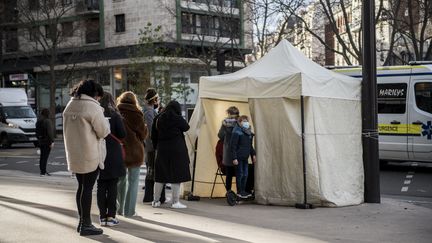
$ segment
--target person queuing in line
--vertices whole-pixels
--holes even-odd
[[[104,138],[110,134],[110,126],[104,116],[103,110],[98,101],[103,95],[103,89],[101,85],[91,80],[83,80],[72,91],[73,98],[68,103],[63,113],[64,142],[68,168],[71,172],[75,173],[78,183],[78,189],[76,195],[77,206],[80,219],[77,230],[82,236],[87,235],[95,235],[102,234],[103,230],[92,225],[90,216],[92,197],[92,191],[98,175],[99,171],[98,167],[103,169],[106,152],[106,147]]]
[[[146,123],[148,129],[149,127],[149,136],[145,140],[146,164],[147,172],[145,180],[145,189],[143,201],[144,203],[153,201],[154,173],[155,149],[151,140],[151,136],[152,128],[153,121],[157,114],[157,110],[159,106],[159,97],[155,89],[151,88],[146,90],[145,99],[146,102],[143,110]],[[160,202],[163,203],[165,202],[165,188],[164,188],[161,195]]]
[[[153,123],[152,132],[152,141],[157,151],[155,165],[155,178],[153,207],[159,207],[161,204],[160,199],[161,193],[165,183],[171,183],[172,193],[172,208],[186,208],[188,207],[180,202],[180,186],[182,182],[190,181],[191,177],[189,167],[190,162],[184,136],[184,132],[189,131],[189,126],[185,119],[181,116],[181,105],[176,101],[170,101],[162,113],[158,115]]]
[[[239,110],[236,106],[231,106],[226,110],[227,116],[222,122],[222,124],[219,130],[218,135],[219,139],[223,141],[223,159],[222,161],[225,168],[226,178],[226,191],[230,191],[232,187],[232,179],[235,174],[235,168],[233,162],[231,150],[231,143],[232,129],[236,126],[239,115]]]
[[[103,96],[100,100],[100,104],[104,109],[104,114],[110,124],[110,128],[111,132],[106,139],[107,155],[104,163],[105,169],[100,171],[99,178],[97,182],[97,202],[100,213],[100,222],[101,226],[116,226],[119,222],[116,218],[117,183],[119,178],[126,176],[126,170],[124,165],[123,152],[123,146],[121,140],[126,137],[126,132],[121,115],[116,107],[115,102],[111,94],[105,91]]]
[[[118,214],[130,217],[136,214],[135,210],[137,197],[140,171],[140,167],[144,161],[144,146],[143,141],[147,136],[148,130],[146,126],[143,113],[136,96],[133,92],[128,91],[121,94],[117,99],[117,107],[124,119],[124,123],[126,130],[126,135],[124,142],[126,156],[125,157],[125,165],[127,169],[127,176],[121,177],[118,183],[118,194],[117,198],[119,203]]]
[[[244,198],[250,197],[252,195],[246,192],[246,186],[248,175],[248,159],[250,155],[252,158],[252,162],[255,163],[256,161],[256,156],[255,151],[252,144],[254,135],[251,131],[251,129],[248,117],[243,115],[238,118],[238,124],[234,128],[232,132],[231,141],[231,151],[233,162],[236,168],[237,193],[239,197]]]
[[[50,113],[48,109],[44,108],[41,112],[36,123],[36,136],[38,140],[38,144],[40,149],[40,158],[39,162],[40,172],[40,176],[46,176],[44,175],[51,176],[47,171],[47,163],[49,156],[50,152],[54,145],[54,134],[52,122],[49,118]]]

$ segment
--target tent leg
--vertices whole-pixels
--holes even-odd
[[[194,188],[195,176],[196,165],[197,157],[197,153],[198,139],[196,139],[195,144],[194,160],[192,176],[192,180],[191,191],[187,196],[187,200],[190,201],[199,201],[201,197],[193,195]]]
[[[301,96],[301,120],[302,148],[302,152],[303,172],[303,176],[304,196],[304,202],[302,203],[297,203],[296,202],[295,207],[301,209],[312,209],[314,208],[312,204],[307,203],[307,184],[306,177],[307,173],[306,172],[305,153],[305,141],[304,143],[305,138],[304,113],[304,98],[305,97]]]

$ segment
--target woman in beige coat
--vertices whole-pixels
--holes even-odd
[[[78,189],[76,195],[77,206],[80,219],[77,230],[82,236],[87,235],[97,235],[103,233],[102,229],[97,228],[92,225],[90,216],[92,197],[92,190],[98,175],[100,169],[104,168],[104,161],[106,154],[105,142],[104,138],[110,133],[110,127],[108,122],[104,116],[103,109],[99,104],[98,99],[103,96],[103,91],[102,86],[92,80],[83,80],[72,91],[73,98],[68,103],[63,113],[63,117],[64,141],[67,161],[69,170],[75,173],[78,181]]]

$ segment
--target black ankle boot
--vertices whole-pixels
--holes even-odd
[[[80,232],[81,226],[82,224],[80,220],[79,223],[76,230],[77,230],[78,234]]]
[[[103,234],[103,230],[99,228],[97,228],[91,224],[89,225],[84,225],[84,223],[81,227],[80,234],[82,236],[94,235],[98,235]]]

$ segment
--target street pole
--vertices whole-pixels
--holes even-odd
[[[377,114],[376,73],[376,52],[375,21],[375,5],[374,0],[363,0],[362,15],[363,42],[362,69],[362,75],[363,79],[362,84],[362,127],[363,135],[362,139],[363,145],[364,183],[364,199],[366,203],[380,203],[380,191],[378,145]]]

